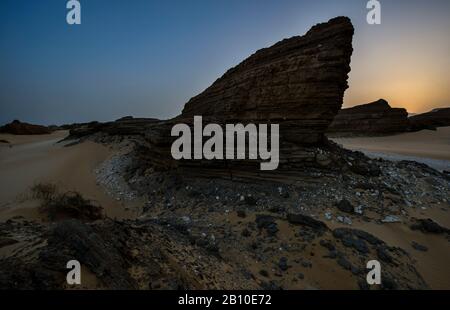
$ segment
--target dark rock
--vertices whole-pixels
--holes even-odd
[[[337,263],[343,268],[346,270],[351,270],[352,268],[352,264],[344,257],[342,256],[337,259]]]
[[[412,246],[415,250],[424,252],[428,251],[428,248],[425,246],[418,243],[414,241],[413,240],[411,244]]]
[[[445,233],[449,234],[450,230],[446,228],[441,226],[437,223],[435,222],[431,219],[417,219],[415,225],[414,223],[411,227],[412,230],[419,230],[425,233],[441,234]]]
[[[251,206],[255,206],[257,205],[257,201],[254,197],[250,196],[246,196],[244,200],[247,205]]]
[[[370,290],[370,286],[368,284],[366,280],[360,279],[359,279],[357,283],[358,283],[358,286],[360,290]]]
[[[340,211],[348,213],[354,213],[354,207],[347,199],[343,199],[337,203],[337,207]]]
[[[386,246],[378,246],[377,249],[377,255],[379,259],[383,261],[388,263],[392,263],[393,261],[393,259],[391,255],[390,255]]]
[[[306,215],[300,214],[288,213],[287,218],[288,222],[295,225],[299,225],[306,226],[312,228],[316,230],[323,231],[328,230],[328,228],[326,224],[311,217]]]
[[[395,290],[399,287],[398,286],[394,280],[393,280],[389,277],[385,275],[382,275],[382,281],[381,285],[382,289],[387,290]]]
[[[279,261],[278,266],[282,271],[286,271],[289,267],[288,265],[288,261],[286,257],[281,257]]]
[[[48,127],[44,126],[36,125],[25,123],[23,123],[17,120],[15,120],[9,124],[0,127],[0,133],[4,133],[16,135],[36,135],[49,134],[52,132]]]
[[[262,282],[261,284],[261,288],[264,290],[271,290],[273,291],[278,290],[282,290],[282,287],[277,284],[273,281],[269,281],[271,282]]]
[[[255,221],[259,230],[265,229],[270,236],[275,236],[278,231],[278,227],[276,222],[275,221],[274,217],[267,215],[257,215]]]
[[[324,239],[320,240],[319,244],[330,251],[335,251],[336,248],[335,247],[330,241],[326,240],[322,240]]]
[[[251,232],[246,228],[244,228],[244,229],[241,234],[242,234],[243,237],[249,237],[251,236]]]
[[[367,104],[341,110],[329,127],[328,132],[334,135],[343,136],[355,135],[357,136],[366,135],[370,136],[375,135],[383,135],[404,132],[408,129],[408,114],[406,110],[402,108],[391,108],[387,101],[380,99],[380,100]]]
[[[176,170],[186,178],[213,177],[236,180],[259,180],[302,179],[298,171],[305,165],[320,167],[315,161],[317,146],[327,147],[325,132],[342,105],[343,94],[348,85],[347,80],[350,67],[354,29],[349,19],[345,17],[337,17],[325,23],[314,26],[306,35],[283,40],[270,47],[258,51],[235,67],[229,70],[202,93],[192,98],[185,106],[181,115],[173,119],[141,126],[140,130],[149,146],[146,156],[157,170]],[[177,138],[171,136],[171,128],[178,123],[193,124],[193,117],[201,114],[204,123],[232,124],[241,123],[265,124],[269,123],[280,124],[280,165],[276,171],[261,171],[258,160],[251,161],[243,160],[210,161],[206,160],[173,160],[170,151],[172,142]]]
[[[427,113],[416,115],[409,117],[410,131],[418,131],[426,129],[433,130],[439,127],[443,127],[450,126],[450,108],[440,108]]]
[[[264,277],[269,277],[269,275],[267,271],[265,270],[260,270],[259,273],[261,275]]]
[[[16,244],[18,241],[14,239],[5,237],[0,237],[0,248],[4,247],[9,245]]]
[[[237,211],[237,216],[241,218],[245,218],[246,217],[246,213],[245,210],[237,210],[236,213]]]

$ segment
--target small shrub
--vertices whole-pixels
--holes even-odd
[[[100,219],[103,217],[103,208],[95,203],[95,202],[84,198],[80,193],[72,191],[62,193],[58,193],[56,185],[49,183],[41,183],[32,187],[33,198],[43,200],[38,210],[42,213],[47,214],[48,218],[53,221],[60,219],[72,218],[87,221],[92,221]]]

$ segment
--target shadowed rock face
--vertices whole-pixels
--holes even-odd
[[[237,66],[229,70],[206,90],[192,99],[185,105],[181,118],[191,118],[195,115],[201,115],[205,118],[215,119],[221,122],[255,122],[275,122],[280,123],[281,139],[302,144],[313,144],[322,142],[323,134],[341,107],[344,93],[348,87],[347,80],[350,69],[350,60],[352,52],[352,37],[355,30],[347,17],[339,17],[315,26],[305,35],[283,40],[268,48],[261,49]]]
[[[434,129],[438,127],[443,127],[450,126],[450,108],[443,108],[439,109],[436,109],[430,112],[413,116],[409,118],[410,128],[411,131],[417,131],[425,129]]]
[[[149,152],[156,167],[181,168],[183,175],[199,177],[204,176],[237,179],[267,179],[269,175],[277,179],[285,179],[289,175],[298,175],[306,165],[316,165],[316,146],[325,147],[324,133],[341,107],[344,93],[346,89],[352,51],[352,40],[354,29],[349,18],[339,17],[315,26],[306,35],[283,40],[271,47],[260,50],[226,73],[202,93],[190,100],[185,106],[181,115],[172,120],[154,124],[146,128],[145,137],[150,144]],[[257,161],[239,160],[228,161],[185,160],[176,162],[171,160],[170,147],[174,139],[170,135],[171,126],[180,122],[191,124],[195,115],[203,116],[203,123],[274,123],[279,124],[280,164],[279,169],[271,173],[261,172]]]
[[[329,127],[328,132],[334,135],[340,135],[344,136],[349,135],[358,135],[362,136],[381,135],[405,132],[408,127],[408,115],[406,110],[402,108],[391,108],[387,101],[380,99],[380,100],[367,104],[361,105],[351,108],[341,110]]]

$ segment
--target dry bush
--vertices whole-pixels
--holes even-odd
[[[88,221],[94,221],[103,218],[103,208],[95,203],[95,202],[84,198],[80,193],[72,191],[61,193],[58,192],[56,185],[49,183],[40,183],[33,186],[31,190],[33,197],[42,201],[41,205],[39,207],[39,211],[46,214],[50,220],[55,221],[53,220],[71,218]]]

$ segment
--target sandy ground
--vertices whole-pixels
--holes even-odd
[[[439,170],[450,170],[450,127],[444,127],[434,131],[425,130],[413,133],[406,133],[392,136],[382,137],[366,137],[344,138],[333,138],[332,140],[340,144],[349,149],[361,151],[372,157],[379,157],[391,160],[411,160],[424,163]]]
[[[88,142],[68,147],[56,143],[69,134],[65,131],[59,131],[49,135],[29,136],[17,136],[4,134],[0,134],[0,140],[7,140],[10,144],[0,143],[0,221],[16,216],[22,216],[32,218],[40,218],[37,209],[37,202],[30,200],[30,187],[39,182],[47,182],[56,183],[60,191],[79,191],[85,198],[97,201],[104,209],[107,216],[114,218],[124,218],[133,216],[132,211],[126,211],[122,204],[109,196],[95,181],[94,169],[111,155],[111,150],[99,144]]]

